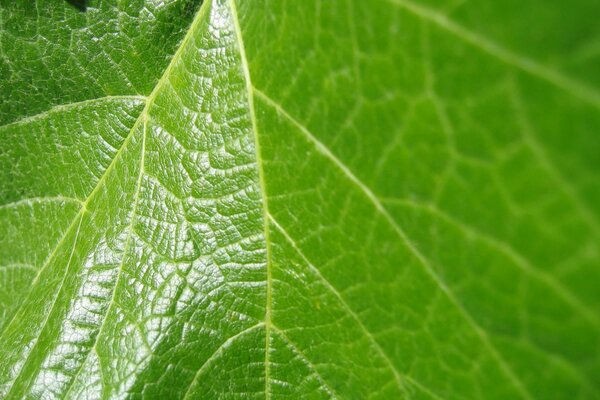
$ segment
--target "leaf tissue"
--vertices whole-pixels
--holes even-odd
[[[90,0],[85,2],[0,0],[0,399],[368,399],[599,399],[600,393],[600,5],[597,1],[311,0]]]

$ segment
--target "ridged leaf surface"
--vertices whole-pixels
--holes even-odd
[[[600,394],[600,69],[600,8],[596,0],[563,2],[527,1],[333,0],[250,0],[88,1],[84,12],[63,1],[0,2],[0,399],[180,398],[497,399],[598,398]]]

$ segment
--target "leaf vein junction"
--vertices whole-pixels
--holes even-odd
[[[484,331],[461,304],[444,282],[440,278],[424,255],[415,247],[378,198],[366,185],[321,142],[303,125],[293,117],[275,101],[257,88],[253,88],[253,92],[267,104],[272,107],[281,115],[297,127],[300,131],[315,147],[321,153],[332,161],[346,176],[352,182],[362,191],[399,237],[424,268],[427,273],[440,289],[457,309],[480,338],[482,342],[524,399],[531,399],[531,396],[510,366],[492,344],[486,331]]]

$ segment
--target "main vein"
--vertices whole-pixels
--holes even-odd
[[[259,179],[259,183],[263,205],[263,223],[264,235],[266,246],[266,277],[267,281],[266,290],[265,323],[265,398],[269,400],[271,396],[270,379],[270,342],[272,319],[271,313],[272,309],[272,266],[269,221],[268,217],[269,213],[267,193],[265,175],[262,160],[262,154],[257,125],[255,111],[251,77],[243,39],[239,23],[236,6],[234,0],[229,0],[229,6],[231,10],[231,16],[239,48],[242,67],[246,85],[249,111],[254,135],[255,148]]]

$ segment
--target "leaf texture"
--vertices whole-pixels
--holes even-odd
[[[433,2],[425,0],[321,1],[221,0],[89,2],[84,13],[63,2],[36,2],[36,7],[0,0],[0,397],[5,399],[192,398],[449,398],[598,398],[600,361],[600,138],[600,94],[597,16],[600,9],[594,1],[554,4],[533,0],[523,2]]]

